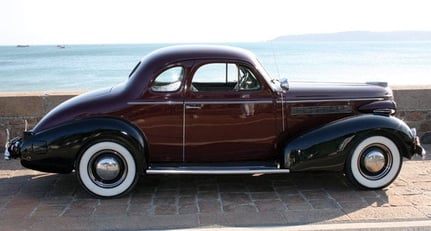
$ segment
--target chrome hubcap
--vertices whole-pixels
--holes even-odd
[[[385,156],[381,151],[377,150],[371,150],[371,151],[365,154],[364,161],[364,166],[367,170],[368,171],[372,173],[376,173],[380,171],[384,168],[385,164]]]
[[[114,179],[119,175],[120,171],[120,167],[118,162],[115,158],[111,157],[107,156],[109,157],[102,157],[98,159],[96,163],[96,167],[95,171],[96,173],[102,180],[109,181]]]
[[[388,148],[382,145],[375,145],[370,146],[362,153],[358,164],[359,164],[361,174],[366,178],[372,180],[378,180],[384,177],[390,170],[392,166],[392,154]]]
[[[90,160],[88,167],[88,172],[91,180],[97,185],[104,188],[111,188],[115,187],[119,185],[123,182],[126,177],[127,173],[127,169],[126,162],[119,153],[112,150],[105,150],[95,154]]]

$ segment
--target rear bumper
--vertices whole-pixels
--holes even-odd
[[[4,158],[5,160],[16,159],[21,157],[21,150],[22,138],[20,137],[16,137],[11,140],[8,140],[6,143],[5,147]]]
[[[34,133],[29,131],[25,131],[23,134],[23,138],[19,137],[16,137],[12,139],[10,139],[9,132],[10,131],[6,130],[7,136],[4,155],[4,159],[8,160],[13,159],[21,158],[22,156],[22,148],[24,140],[28,137],[32,136]]]
[[[5,146],[4,159],[9,160],[19,158],[22,166],[31,169],[44,172],[63,173],[68,173],[72,171],[74,167],[74,161],[77,156],[68,154],[77,152],[72,150],[74,146],[58,145],[64,148],[60,150],[55,146],[49,150],[48,146],[48,142],[53,142],[48,140],[46,134],[42,133],[36,134],[31,131],[25,131],[22,137],[16,137],[7,141]],[[65,142],[75,143],[68,140]]]

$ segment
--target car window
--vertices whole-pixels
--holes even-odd
[[[229,63],[211,63],[202,66],[198,69],[193,77],[191,89],[195,92],[202,91],[235,91],[252,90],[256,90],[260,89],[260,84],[254,75],[247,67],[235,64]]]
[[[183,67],[179,66],[175,66],[177,67],[172,67],[164,71],[157,76],[153,82],[151,86],[151,89],[156,92],[172,92],[177,91],[180,89],[184,75],[184,71]]]

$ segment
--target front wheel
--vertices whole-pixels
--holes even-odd
[[[393,182],[398,175],[402,165],[402,158],[398,146],[389,138],[382,136],[373,136],[364,139],[357,144],[353,149],[346,161],[346,175],[352,183],[362,188],[369,189],[379,189],[385,187]]]
[[[109,141],[103,141],[92,144],[84,150],[77,163],[77,176],[80,183],[89,193],[101,197],[115,197],[120,196],[130,191],[137,182],[139,177],[134,157],[126,147],[118,143]]]

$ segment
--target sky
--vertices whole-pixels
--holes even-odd
[[[258,42],[270,40],[279,36],[312,33],[327,33],[345,31],[393,31],[408,30],[431,31],[431,1],[421,0],[256,0],[114,0],[0,0],[0,45],[8,45],[27,44],[32,45],[55,44],[169,43],[238,42]]]

